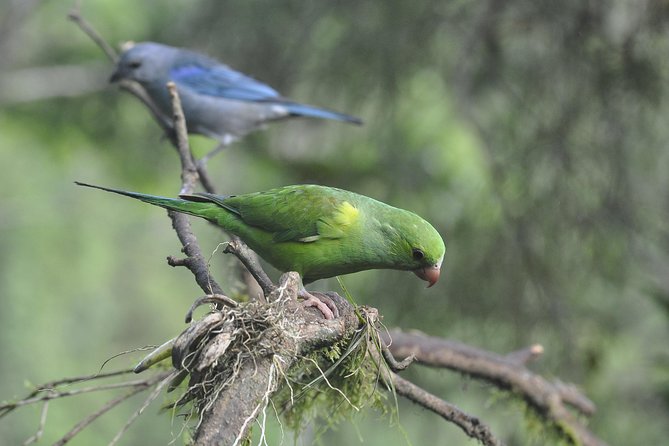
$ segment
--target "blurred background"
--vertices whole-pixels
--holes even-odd
[[[502,354],[540,342],[547,352],[530,367],[541,374],[578,384],[599,408],[589,427],[610,444],[663,444],[669,435],[669,139],[669,4],[649,1],[385,1],[193,0],[161,1],[99,0],[82,2],[82,12],[109,42],[152,40],[202,51],[271,85],[292,99],[359,115],[366,123],[360,128],[334,122],[293,121],[272,125],[233,146],[210,162],[209,169],[220,193],[245,193],[288,184],[310,182],[346,188],[424,215],[443,235],[448,246],[440,283],[428,290],[411,274],[389,271],[362,272],[343,279],[358,301],[380,308],[385,324],[457,340]],[[122,351],[166,340],[182,330],[185,310],[201,292],[186,269],[167,267],[165,256],[178,255],[180,246],[163,211],[122,198],[73,186],[75,180],[171,196],[179,192],[179,159],[143,106],[134,98],[107,84],[112,67],[97,46],[66,18],[72,1],[4,0],[0,16],[0,400],[25,395],[29,384],[97,372],[105,360]],[[516,399],[448,371],[411,367],[408,378],[484,420],[510,445],[552,444]],[[400,401],[399,424],[372,409],[320,436],[321,426],[311,427],[297,443],[390,445],[473,444],[459,429],[409,403]],[[107,394],[51,403],[43,444],[51,443],[111,397]],[[172,421],[153,404],[120,444],[165,444],[179,436],[180,420]],[[114,409],[73,440],[72,445],[107,444],[141,402],[141,397]],[[19,444],[38,429],[39,407],[28,407],[0,420],[2,444]],[[227,292],[239,290],[234,261],[217,252],[211,259],[214,274]],[[222,233],[199,221],[193,224],[205,253],[214,253]],[[142,357],[137,353],[112,360],[105,370],[129,367]],[[215,146],[214,141],[192,136],[193,149],[201,156]],[[273,421],[271,444],[279,444],[282,433]],[[335,279],[317,284],[321,289],[339,289]],[[284,432],[286,445],[294,442],[292,433]]]

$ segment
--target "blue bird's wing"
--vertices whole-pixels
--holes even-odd
[[[221,98],[260,103],[283,105],[290,115],[317,118],[338,120],[359,125],[363,122],[356,117],[319,107],[312,106],[291,101],[284,98],[275,90],[271,87],[222,64],[210,65],[196,63],[183,64],[170,69],[170,78],[180,87],[189,89],[199,94]]]
[[[222,64],[211,67],[206,67],[196,64],[187,64],[173,68],[170,72],[170,78],[179,86],[191,89],[200,94],[244,101],[262,101],[280,98],[279,93],[271,87],[232,69]]]

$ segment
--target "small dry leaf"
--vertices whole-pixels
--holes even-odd
[[[201,358],[196,368],[197,371],[201,371],[211,366],[220,357],[224,354],[231,343],[232,337],[229,332],[223,332],[214,338],[206,347],[202,353]]]

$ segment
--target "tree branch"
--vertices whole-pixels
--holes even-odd
[[[192,272],[196,281],[206,294],[224,295],[223,290],[209,273],[209,269],[195,236],[192,231],[189,219],[185,214],[174,211],[168,210],[168,215],[172,221],[172,225],[183,246],[182,250],[186,255],[187,259],[176,259],[172,256],[168,257],[168,265],[173,266],[184,266]],[[175,140],[181,163],[181,182],[180,194],[191,194],[199,177],[189,146],[185,120],[179,96],[175,84],[170,81],[167,85],[172,101],[174,123],[172,127],[175,131]]]
[[[416,357],[417,363],[434,367],[447,368],[494,384],[500,388],[509,390],[521,396],[544,417],[552,421],[569,437],[586,446],[601,446],[606,444],[589,432],[565,406],[566,403],[586,415],[592,415],[595,410],[594,404],[577,390],[575,386],[557,382],[551,382],[527,369],[522,362],[514,361],[514,357],[509,358],[454,342],[416,332],[409,333],[398,330],[393,330],[383,335],[383,339],[395,357],[403,358],[412,355]]]
[[[437,397],[418,386],[394,373],[390,374],[393,387],[397,393],[431,411],[436,413],[446,420],[455,424],[461,428],[469,437],[477,439],[485,446],[502,446],[504,443],[493,435],[488,426],[483,423],[477,418],[467,414],[455,406]]]
[[[118,60],[118,55],[114,49],[107,42],[94,28],[88,21],[84,19],[80,12],[80,5],[78,1],[67,15],[68,19],[76,23],[81,30],[92,40],[96,43],[111,62],[115,64]]]
[[[163,372],[165,373],[158,374],[135,385],[130,391],[111,400],[106,403],[99,409],[83,419],[78,423],[66,434],[58,441],[53,446],[61,446],[67,443],[75,436],[102,415],[129,398],[161,381],[168,379],[175,372]]]
[[[479,441],[485,446],[501,446],[505,444],[493,435],[489,427],[477,418],[464,412],[452,404],[434,395],[400,376],[394,371],[403,370],[419,356],[412,354],[404,355],[405,359],[399,362],[395,360],[388,345],[387,332],[383,330],[376,330],[379,342],[371,344],[368,349],[378,369],[381,380],[388,390],[392,391],[429,410],[461,428],[466,435]],[[370,322],[377,326],[378,312]]]
[[[199,178],[198,173],[189,144],[188,139],[185,115],[184,115],[179,95],[176,86],[173,82],[168,82],[166,86],[171,97],[173,113],[173,127],[175,131],[176,147],[179,155],[182,168],[181,173],[182,186],[180,194],[190,194],[194,192],[195,186]]]

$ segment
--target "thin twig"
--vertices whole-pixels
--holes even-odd
[[[111,441],[108,446],[113,446],[117,443],[132,424],[143,412],[160,394],[164,386],[172,380],[179,372],[173,371],[163,379],[159,383],[146,399],[142,405],[135,411]]]
[[[67,378],[49,382],[37,387],[24,398],[20,401],[0,404],[0,419],[17,408],[40,401],[43,401],[54,398],[42,398],[44,397],[35,398],[35,396],[43,392],[54,391],[57,386],[83,382],[96,379],[102,379],[132,373],[131,369],[107,373],[90,375]]]
[[[401,361],[397,361],[390,350],[388,345],[381,343],[381,350],[383,357],[388,365],[392,371],[396,372],[404,370],[415,361],[416,358],[415,355],[410,355],[405,358]]]
[[[163,130],[177,151],[181,160],[182,170],[181,176],[182,180],[182,193],[192,193],[194,189],[195,183],[199,180],[205,190],[210,193],[215,193],[215,188],[208,174],[205,164],[196,163],[190,148],[188,140],[187,125],[176,86],[173,82],[168,82],[167,87],[169,91],[172,102],[173,118],[171,121],[164,118],[161,112],[157,110],[152,100],[148,99],[145,103],[153,113],[157,122],[164,123],[162,126]],[[142,91],[146,94],[142,87]]]
[[[52,389],[58,386],[68,384],[79,383],[91,380],[95,380],[114,377],[132,373],[132,369],[125,369],[116,371],[103,373],[99,373],[81,376],[61,379],[49,382],[37,387],[35,391],[30,395],[32,396],[42,391]]]
[[[74,437],[94,421],[101,416],[124,401],[137,394],[168,376],[171,372],[167,372],[156,375],[150,379],[146,380],[140,385],[135,386],[130,392],[115,398],[109,401],[99,409],[83,419],[78,423],[58,441],[52,446],[62,446],[69,442]]]
[[[235,308],[239,305],[236,301],[224,295],[207,295],[197,299],[193,304],[192,304],[185,317],[185,323],[189,324],[192,320],[192,316],[195,309],[202,305],[209,303],[209,304],[213,304],[229,306]]]
[[[167,212],[173,220],[173,227],[182,243],[184,251],[188,258],[179,260],[172,258],[168,259],[168,263],[173,266],[186,266],[195,276],[197,282],[206,293],[212,295],[224,295],[221,288],[210,275],[207,265],[198,243],[191,229],[189,220],[185,215],[171,211]],[[179,153],[182,169],[181,175],[182,183],[180,194],[189,194],[193,192],[198,179],[202,182],[203,178],[199,175],[200,171],[207,171],[205,166],[197,167],[188,142],[186,122],[176,85],[171,81],[167,85],[172,101],[176,145]],[[257,279],[263,288],[264,292],[269,293],[274,289],[274,285],[260,266],[254,253],[237,237],[233,237],[232,243],[237,247],[237,256],[247,268]]]
[[[477,418],[467,414],[455,406],[439,398],[407,380],[393,373],[391,375],[394,388],[397,393],[418,404],[434,412],[449,421],[460,427],[467,435],[480,441],[486,446],[502,446],[504,443],[493,435],[488,426],[482,422]]]
[[[206,166],[200,165],[198,162],[197,166],[197,170],[201,185],[206,192],[212,193],[216,193],[215,187],[209,176]]]
[[[42,437],[47,417],[49,405],[49,401],[48,400],[44,402],[41,412],[40,420],[37,431],[34,435],[30,437],[23,442],[23,446],[27,446],[38,441]]]
[[[276,288],[269,277],[260,265],[254,252],[238,238],[233,238],[227,245],[224,252],[233,254],[242,262],[258,283],[263,291],[264,296],[269,296]]]
[[[221,295],[226,294],[209,273],[208,266],[195,236],[192,231],[187,215],[172,211],[167,211],[178,237],[182,244],[186,259],[176,259],[168,256],[168,263],[172,266],[185,266],[192,272],[198,284],[206,294],[214,294]],[[181,174],[182,182],[180,190],[180,194],[188,194],[193,192],[198,178],[198,174],[188,142],[185,119],[176,87],[171,81],[167,86],[171,95],[174,119],[173,127],[176,132],[176,143],[181,162]]]
[[[118,56],[116,52],[101,36],[88,21],[83,18],[80,13],[80,5],[76,4],[68,14],[68,18],[79,26],[82,31],[98,45],[112,63],[116,63],[118,59]]]
[[[168,82],[166,86],[171,97],[173,114],[173,123],[176,135],[176,144],[182,167],[181,172],[182,187],[180,194],[192,194],[199,178],[198,173],[189,144],[188,139],[186,122],[177,88],[174,82]]]
[[[142,380],[137,380],[82,388],[65,391],[58,391],[54,389],[45,390],[44,395],[30,397],[16,402],[3,404],[0,408],[0,410],[5,410],[1,416],[5,415],[11,411],[17,408],[36,403],[61,398],[79,395],[88,393],[122,388],[142,386],[148,381],[144,379]]]

